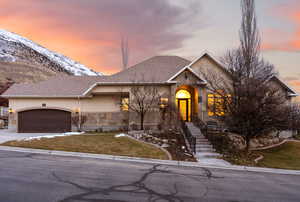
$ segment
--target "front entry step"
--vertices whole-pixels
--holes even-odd
[[[195,156],[200,163],[213,165],[230,165],[229,163],[219,158],[223,156],[222,155],[218,153],[216,153],[216,151],[213,147],[209,141],[201,132],[201,130],[192,123],[185,123],[191,135],[195,138],[196,138],[195,151]]]
[[[217,158],[222,156],[223,155],[213,152],[198,152],[200,153],[196,153],[196,155],[197,159],[201,161],[202,158]]]
[[[196,154],[198,152],[216,152],[216,150],[212,148],[197,148],[196,150]]]
[[[204,144],[198,145],[200,144],[197,145],[196,143],[196,149],[207,148],[209,148],[213,149],[213,146],[209,144]]]

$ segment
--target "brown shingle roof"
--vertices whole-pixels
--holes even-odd
[[[186,66],[190,64],[190,61],[176,56],[156,56],[118,73],[110,76],[69,76],[57,77],[44,81],[34,84],[15,84],[5,92],[2,96],[6,97],[74,97],[81,96],[92,86],[97,83],[110,84],[140,82],[149,82],[162,83],[167,82],[169,78],[170,78],[179,71]]]
[[[112,76],[127,82],[165,82],[169,79],[175,74],[183,68],[191,63],[191,62],[183,58],[176,56],[156,56],[125,70],[118,73]]]

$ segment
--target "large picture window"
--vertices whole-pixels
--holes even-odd
[[[208,94],[208,115],[211,116],[224,116],[225,114],[225,109],[226,99],[230,97],[231,96],[228,96],[225,98],[222,96],[218,94]]]

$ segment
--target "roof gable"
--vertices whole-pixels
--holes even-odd
[[[277,76],[275,76],[270,79],[276,82],[286,90],[288,91],[290,97],[294,97],[298,96],[298,93],[293,89],[289,86]]]
[[[135,65],[127,69],[113,75],[111,76],[119,81],[126,82],[159,82],[163,83],[167,82],[170,77],[175,74],[179,71],[186,66],[191,63],[191,62],[183,58],[176,56],[156,56]]]
[[[178,77],[186,71],[188,71],[198,79],[200,83],[204,84],[208,83],[203,79],[192,69],[188,66],[187,66],[183,68],[175,74],[170,78],[169,77],[168,82],[172,82],[176,80],[177,76]]]

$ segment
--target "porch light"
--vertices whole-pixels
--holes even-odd
[[[160,108],[164,108],[167,107],[168,103],[168,98],[160,98],[160,105],[159,103]]]
[[[79,114],[80,110],[80,108],[75,108],[74,111],[76,114]]]
[[[10,107],[8,111],[10,115],[11,114],[14,113],[14,110],[11,108]]]

